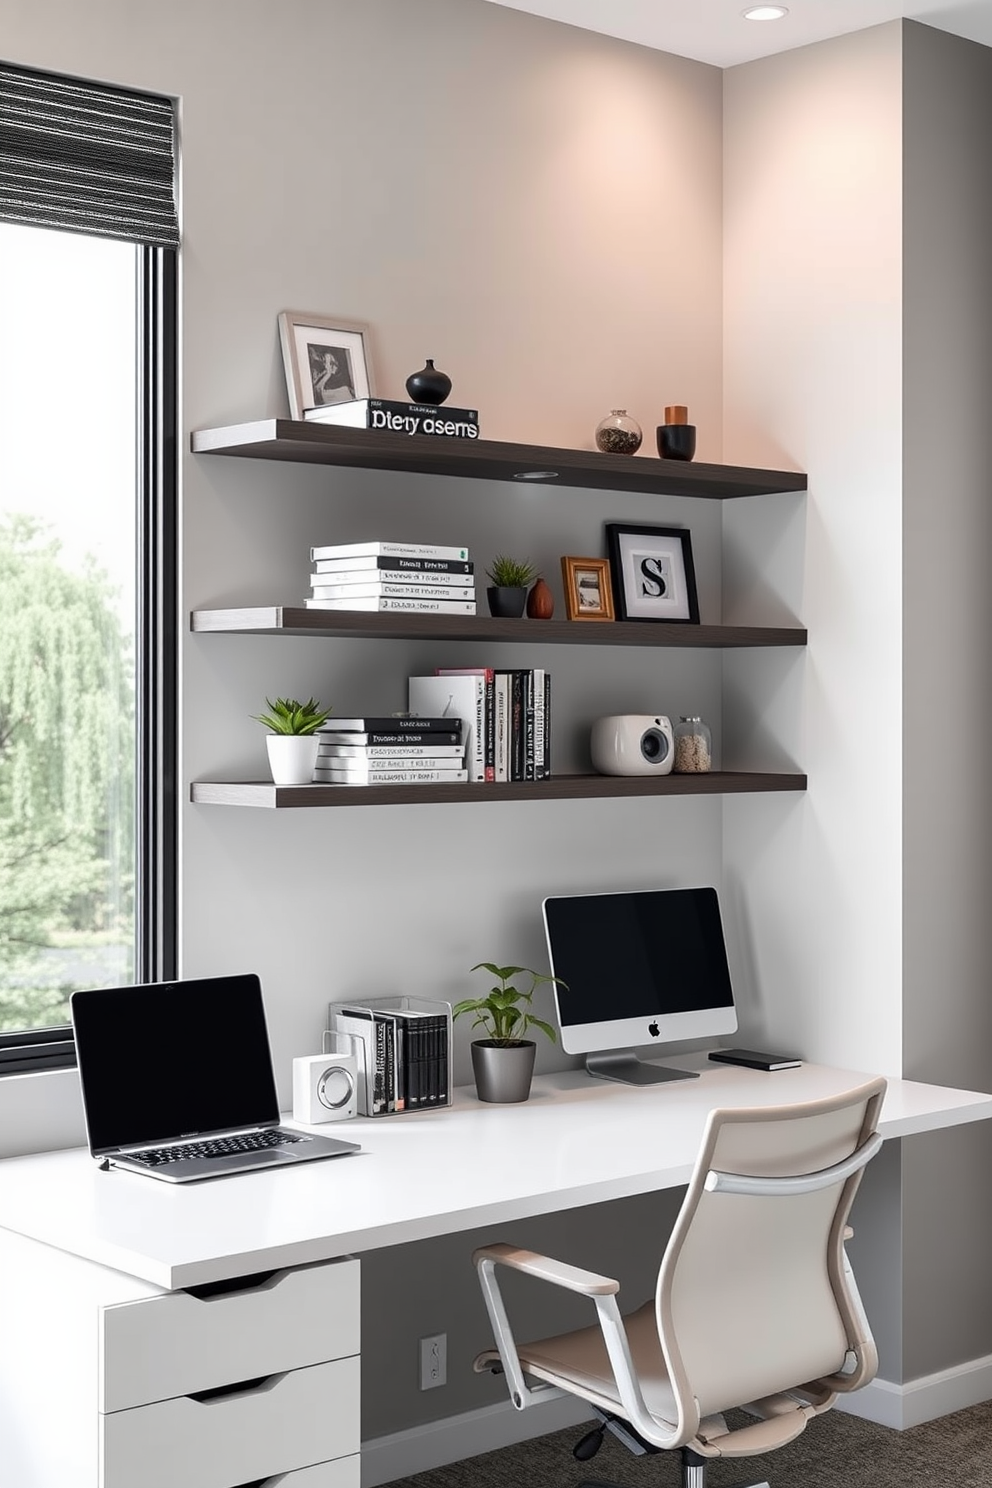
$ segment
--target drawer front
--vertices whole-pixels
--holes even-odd
[[[185,1290],[103,1308],[101,1313],[99,1410],[109,1413],[357,1354],[360,1348],[360,1269],[358,1260],[346,1259],[281,1270],[257,1284],[201,1296]]]
[[[356,1456],[360,1449],[360,1366],[356,1357],[275,1375],[257,1388],[200,1399],[182,1397],[100,1416],[100,1488],[234,1488],[287,1474],[338,1458]],[[301,1488],[312,1488],[304,1476]],[[290,1488],[299,1488],[290,1475]]]
[[[361,1479],[360,1456],[356,1455],[323,1463],[267,1478],[260,1483],[259,1488],[360,1488]],[[240,1488],[240,1485],[231,1485],[231,1488]]]

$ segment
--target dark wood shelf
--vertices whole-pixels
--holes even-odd
[[[191,449],[196,453],[505,481],[514,480],[636,493],[721,499],[807,490],[805,473],[667,460],[649,456],[608,455],[586,450],[564,449],[494,441],[402,435],[271,418],[238,425],[192,432]]]
[[[194,633],[311,636],[346,638],[452,640],[519,643],[531,645],[557,644],[705,648],[806,646],[807,634],[805,628],[677,624],[652,621],[603,622],[558,620],[496,619],[484,616],[455,616],[402,612],[322,611],[286,606],[194,610],[191,616],[191,629]]]
[[[519,800],[694,796],[770,792],[803,792],[806,788],[806,775],[795,773],[714,772],[705,774],[670,775],[659,777],[614,777],[598,775],[561,775],[542,782],[478,783],[443,785],[346,786],[321,784],[280,786],[264,781],[224,782],[193,782],[190,800],[198,804],[284,809],[462,802],[479,803]]]

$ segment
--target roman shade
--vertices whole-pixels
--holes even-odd
[[[127,240],[150,245],[177,247],[179,240],[175,185],[175,107],[170,99],[0,64],[0,220]]]

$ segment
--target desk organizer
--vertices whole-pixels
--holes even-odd
[[[328,1030],[353,1037],[358,1057],[358,1110],[364,1116],[384,1116],[438,1108],[451,1104],[452,1015],[449,1003],[401,995],[372,997],[328,1005]]]

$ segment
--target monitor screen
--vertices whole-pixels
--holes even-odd
[[[548,897],[543,905],[548,946],[553,974],[568,985],[553,987],[564,1051],[574,1055],[720,1035],[736,1031],[737,1023],[717,892],[712,886]]]

